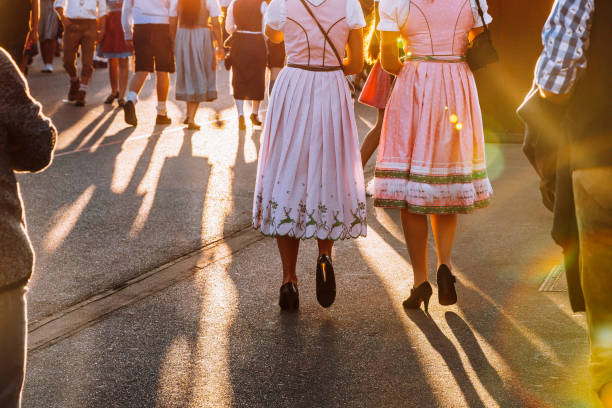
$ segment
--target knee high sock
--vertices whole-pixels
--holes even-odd
[[[244,116],[244,100],[235,99],[235,104],[238,115],[239,116]]]

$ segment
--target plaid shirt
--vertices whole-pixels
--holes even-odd
[[[589,45],[589,37],[594,7],[594,0],[557,0],[542,32],[542,39],[544,48],[536,66],[535,76],[537,85],[551,92],[558,94],[565,94],[570,92],[576,81],[587,67],[586,52]]]

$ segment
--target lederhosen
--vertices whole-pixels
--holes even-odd
[[[261,8],[262,0],[235,0],[233,11],[236,30],[232,35],[231,44],[232,84],[235,99],[248,100],[263,100],[265,95],[265,79],[267,59],[266,43],[262,31],[262,19]]]

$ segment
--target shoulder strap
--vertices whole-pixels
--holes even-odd
[[[340,66],[343,66],[343,62],[338,51],[333,43],[310,8],[306,2],[306,0],[300,0],[303,5],[311,16],[317,25],[321,32],[325,38],[325,39],[330,46],[335,55],[338,60]]]
[[[486,32],[487,36],[490,36],[486,22],[484,18],[484,14],[482,9],[481,7],[480,0],[475,0],[478,9],[478,13],[483,24],[484,30]]]

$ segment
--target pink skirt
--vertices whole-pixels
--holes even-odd
[[[360,103],[371,106],[378,109],[385,109],[391,91],[392,83],[392,76],[382,69],[380,62],[378,60],[372,68],[358,100]]]
[[[473,76],[466,63],[412,61],[405,64],[397,80],[387,105],[379,146],[375,176],[375,206],[407,209],[413,213],[440,214],[469,213],[474,209],[486,206],[492,197],[492,188],[487,177],[482,120],[477,91]]]
[[[272,92],[263,132],[258,165],[253,208],[253,225],[265,235],[274,236],[286,236],[298,239],[315,238],[329,240],[355,238],[366,235],[366,204],[363,172],[360,156],[353,101],[342,71],[324,72],[308,71],[286,66],[279,75]]]

